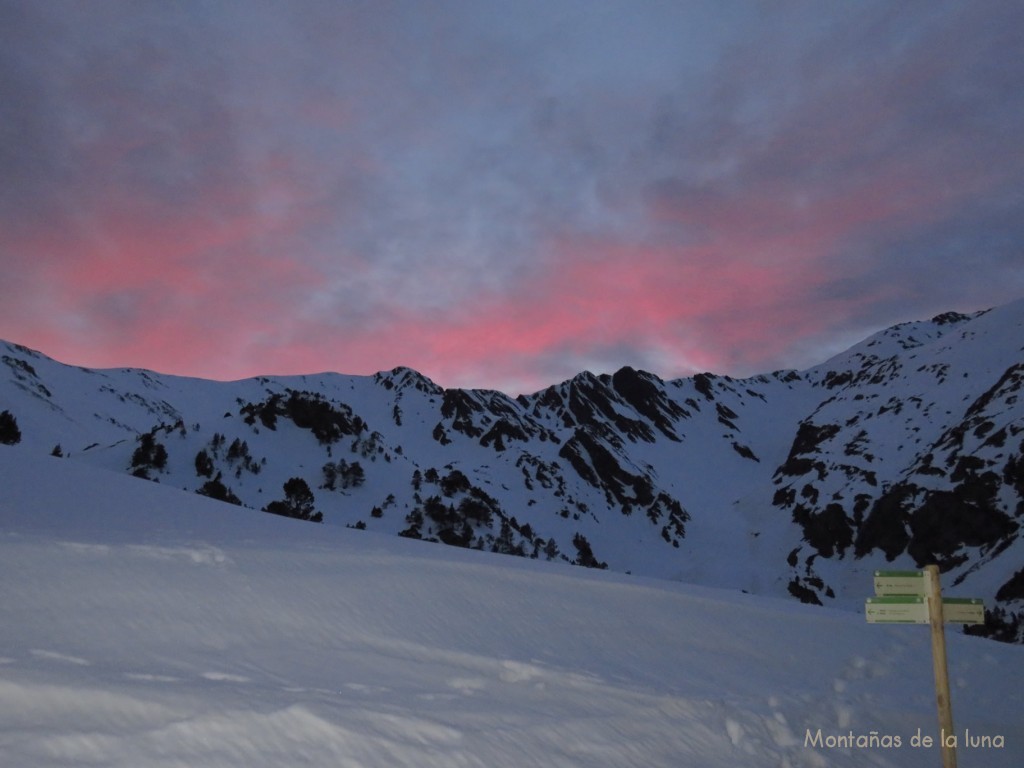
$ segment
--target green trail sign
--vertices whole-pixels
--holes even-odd
[[[972,624],[985,624],[983,600],[975,598],[943,598],[942,602],[944,622],[949,623]]]
[[[928,624],[930,619],[927,597],[910,595],[889,595],[880,597],[867,598],[865,602],[865,615],[868,623],[895,623]],[[983,600],[975,598],[942,598],[943,616],[944,623],[963,624],[984,624],[984,607]]]
[[[903,595],[866,598],[865,609],[867,623],[898,623],[927,624],[929,620],[928,606],[924,597]]]
[[[904,595],[914,595],[925,596],[928,584],[924,571],[903,571],[875,570],[874,575],[874,587],[876,596]]]

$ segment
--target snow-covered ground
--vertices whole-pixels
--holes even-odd
[[[732,592],[469,551],[261,514],[72,461],[38,457],[0,445],[0,767],[17,768],[72,766],[247,768],[294,766],[644,766],[937,766],[940,751],[910,743],[917,730],[934,737],[937,731],[929,640],[926,627],[867,625],[860,615]],[[947,637],[961,767],[1024,766],[1024,648],[951,633]],[[992,742],[986,747],[964,745],[965,732]],[[826,746],[853,735],[854,747]]]

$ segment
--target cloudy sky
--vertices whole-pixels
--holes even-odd
[[[0,0],[0,337],[33,347],[66,362],[96,367],[133,366],[217,379],[330,370],[363,375],[405,364],[444,384],[529,392],[587,370],[603,373],[629,364],[669,378],[706,370],[738,376],[813,364],[884,326],[949,310],[972,311],[1024,297],[1024,6],[1019,2],[912,0],[899,2],[574,0],[299,1]]]

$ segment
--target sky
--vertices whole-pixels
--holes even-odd
[[[995,306],[1024,296],[1024,9],[1017,0],[957,2],[657,2],[653,0],[439,0],[435,2],[0,0],[0,337],[91,368],[130,366],[216,379],[332,371],[358,375],[409,365],[445,386],[532,392],[586,370],[602,373],[628,365],[671,378],[707,371],[735,376],[811,366],[892,323]]]

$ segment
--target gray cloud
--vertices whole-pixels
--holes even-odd
[[[614,361],[679,373],[686,364],[682,341],[674,363],[666,339],[704,337],[733,372],[800,359],[811,340],[845,337],[848,328],[954,305],[996,303],[1020,291],[1024,113],[1024,10],[1015,2],[721,4],[644,2],[398,3],[31,3],[0,0],[0,228],[0,260],[20,273],[17,294],[6,288],[2,334],[26,333],[17,313],[28,295],[58,294],[57,269],[85,258],[148,259],[152,273],[190,283],[163,311],[166,317],[226,292],[242,307],[272,305],[295,334],[316,321],[330,334],[388,327],[406,317],[457,325],[474,295],[544,311],[535,296],[567,258],[604,264],[616,248],[635,259],[656,248],[662,265],[714,279],[716,266],[773,263],[792,274],[752,309],[726,306],[637,340],[554,345],[531,364],[552,373],[551,359],[618,368]],[[105,327],[144,306],[151,284],[141,270],[136,280],[111,285],[75,310],[78,327]],[[754,327],[745,314],[774,311],[792,344],[763,358],[761,340],[723,329]]]

